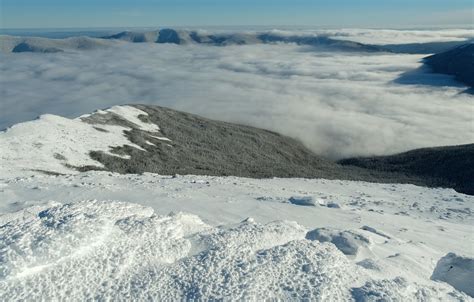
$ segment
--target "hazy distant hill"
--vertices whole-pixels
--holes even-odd
[[[95,38],[80,36],[61,39],[56,39],[37,37],[18,37],[14,36],[0,35],[0,51],[8,53],[10,52],[17,53],[27,52],[40,53],[54,53],[69,50],[88,50],[102,48],[110,46],[114,44],[113,42]]]
[[[452,187],[459,192],[474,195],[474,144],[465,145],[419,149],[395,155],[374,157],[345,159],[339,162],[340,164],[356,166],[372,170],[384,172],[395,172],[404,174],[410,176],[418,176],[431,181],[438,186],[448,187]]]
[[[333,39],[325,36],[307,35],[291,35],[274,32],[264,32],[260,33],[256,32],[224,33],[212,33],[205,31],[178,30],[166,28],[158,31],[146,32],[133,32],[127,31],[104,37],[104,39],[117,39],[132,42],[149,42],[162,43],[185,44],[195,43],[219,46],[230,45],[240,45],[270,43],[294,43],[300,45],[304,45],[318,47],[324,47],[344,51],[364,51],[368,52],[385,51],[382,47],[375,46],[349,41]]]
[[[18,37],[4,35],[0,37],[0,49],[4,52],[30,52],[47,53],[78,49],[93,49],[111,44],[106,41],[121,41],[133,43],[152,43],[186,45],[191,44],[197,44],[215,46],[269,44],[290,43],[314,48],[318,50],[353,52],[384,52],[418,54],[429,54],[445,51],[466,43],[470,41],[456,41],[398,44],[376,45],[361,43],[348,40],[342,40],[324,35],[305,33],[274,31],[240,31],[230,32],[163,28],[152,31],[125,31],[101,37],[95,37],[80,36],[58,39],[22,36]]]
[[[450,50],[454,48],[465,44],[470,41],[446,41],[444,42],[433,42],[417,43],[397,44],[393,44],[381,45],[381,47],[391,52],[397,53],[418,54],[429,54],[438,53]]]
[[[425,64],[431,67],[434,72],[452,75],[456,78],[455,79],[468,85],[474,88],[474,43],[469,43],[457,47],[448,51],[430,56],[424,59]]]

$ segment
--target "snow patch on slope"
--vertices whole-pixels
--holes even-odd
[[[114,106],[110,108],[105,110],[99,110],[93,113],[96,114],[104,114],[113,113],[121,117],[134,124],[139,129],[144,131],[155,132],[159,131],[160,129],[156,124],[148,123],[142,121],[139,118],[140,115],[148,115],[147,113],[137,108],[130,106]],[[87,114],[80,117],[81,118],[86,117],[90,117],[92,114]]]
[[[111,147],[127,145],[145,151],[143,148],[129,141],[123,132],[132,128],[125,126],[109,124],[103,124],[97,125],[84,121],[84,118],[99,114],[113,114],[126,121],[133,128],[154,133],[159,131],[159,127],[154,124],[144,122],[139,119],[139,115],[147,115],[147,113],[131,106],[115,106],[109,109],[99,111],[91,115],[84,115],[74,119],[70,119],[50,114],[42,115],[36,120],[18,124],[0,133],[0,144],[2,151],[0,155],[1,169],[12,172],[19,171],[39,170],[56,173],[76,173],[75,167],[88,166],[104,167],[101,163],[92,159],[89,154],[92,151],[102,151],[110,155],[124,157],[111,152]]]

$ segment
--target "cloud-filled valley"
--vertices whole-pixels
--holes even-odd
[[[422,55],[322,51],[309,46],[281,44],[234,45],[222,47],[144,43],[110,42],[113,47],[102,47],[90,50],[75,50],[47,54],[25,53],[18,54],[0,53],[0,112],[0,129],[31,119],[45,112],[72,117],[117,104],[138,103],[161,105],[198,114],[215,119],[241,123],[273,130],[299,139],[317,153],[333,158],[363,155],[390,154],[419,147],[472,143],[474,139],[473,122],[474,109],[472,95],[462,93],[464,88],[449,77],[427,73],[421,69],[414,76],[423,76],[425,85],[408,85],[397,81],[401,75],[412,72],[421,66]]]

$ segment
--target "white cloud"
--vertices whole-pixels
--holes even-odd
[[[358,155],[389,154],[418,147],[470,143],[474,141],[473,121],[474,107],[472,95],[460,94],[461,88],[405,85],[392,83],[400,74],[418,67],[421,56],[382,54],[359,54],[316,52],[309,48],[292,45],[259,45],[216,47],[193,45],[182,46],[172,45],[119,43],[114,47],[98,50],[45,54],[0,54],[0,113],[0,128],[22,121],[29,120],[43,113],[51,113],[73,117],[98,109],[118,104],[135,103],[157,104],[191,112],[217,119],[248,124],[269,129],[298,138],[316,152],[335,158]]]
[[[392,44],[415,43],[442,42],[457,41],[461,41],[474,38],[474,34],[472,29],[455,29],[433,30],[401,30],[379,29],[345,29],[341,30],[322,30],[317,33],[327,34],[334,38],[354,41],[362,43],[375,44]]]

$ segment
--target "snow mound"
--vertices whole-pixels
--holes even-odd
[[[381,271],[381,268],[374,259],[367,258],[355,263],[358,265],[364,268],[364,269],[377,271]]]
[[[443,281],[451,285],[455,288],[466,293],[472,297],[474,297],[474,259],[457,255],[454,253],[448,253],[447,255],[441,258],[438,262],[431,278],[433,280],[438,280]]]
[[[270,297],[292,299],[314,299],[323,297],[335,300],[345,300],[350,296],[349,285],[354,280],[354,269],[345,257],[331,245],[304,240],[306,230],[296,223],[280,221],[262,225],[248,220],[231,227],[210,228],[196,216],[179,213],[166,216],[156,216],[151,208],[128,203],[114,202],[84,201],[41,209],[35,208],[27,209],[10,216],[0,230],[1,241],[0,250],[0,281],[3,300],[61,300],[65,299],[80,300],[98,299],[103,300],[129,299],[134,300],[178,300],[183,298],[198,300],[221,299],[261,299]]]
[[[321,206],[329,208],[338,209],[342,207],[336,202],[330,201],[324,199],[316,198],[312,196],[293,196],[288,199],[288,202],[295,205],[304,206]]]
[[[352,231],[342,231],[333,229],[323,228],[319,228],[311,231],[306,234],[306,238],[310,240],[315,240],[321,242],[329,242],[333,244],[342,252],[347,255],[357,255],[360,246],[367,246],[370,242],[368,238],[360,234],[358,234]]]
[[[311,196],[293,196],[289,198],[289,202],[292,204],[302,206],[316,206],[316,202],[314,198]]]
[[[131,142],[126,136],[124,131],[135,129],[159,134],[159,127],[154,124],[144,122],[138,117],[147,115],[147,113],[131,106],[115,106],[109,109],[98,111],[91,115],[86,115],[73,119],[48,114],[40,116],[37,120],[18,124],[0,133],[0,144],[2,148],[0,159],[2,168],[12,171],[31,170],[40,170],[55,173],[67,174],[76,172],[75,168],[86,166],[104,167],[101,163],[92,159],[89,155],[91,151],[101,151],[114,156],[124,157],[112,152],[113,147],[127,145],[145,152],[143,148]],[[90,121],[93,116],[109,116],[114,118],[115,123],[95,123]]]
[[[464,301],[469,300],[469,297],[457,291],[452,291],[448,288],[422,285],[415,283],[410,283],[404,278],[399,277],[391,280],[374,280],[366,282],[362,287],[352,288],[352,298],[357,302],[396,301]]]
[[[187,255],[191,248],[191,242],[184,238],[195,232],[208,228],[197,216],[182,214],[161,217],[154,214],[152,209],[129,203],[88,201],[52,207],[30,215],[19,214],[0,228],[2,241],[0,247],[0,277],[2,281],[2,295],[5,300],[62,300],[66,297],[81,300],[130,293],[133,286],[138,290],[139,284],[133,285],[135,275],[147,274],[149,267],[164,267]]]

